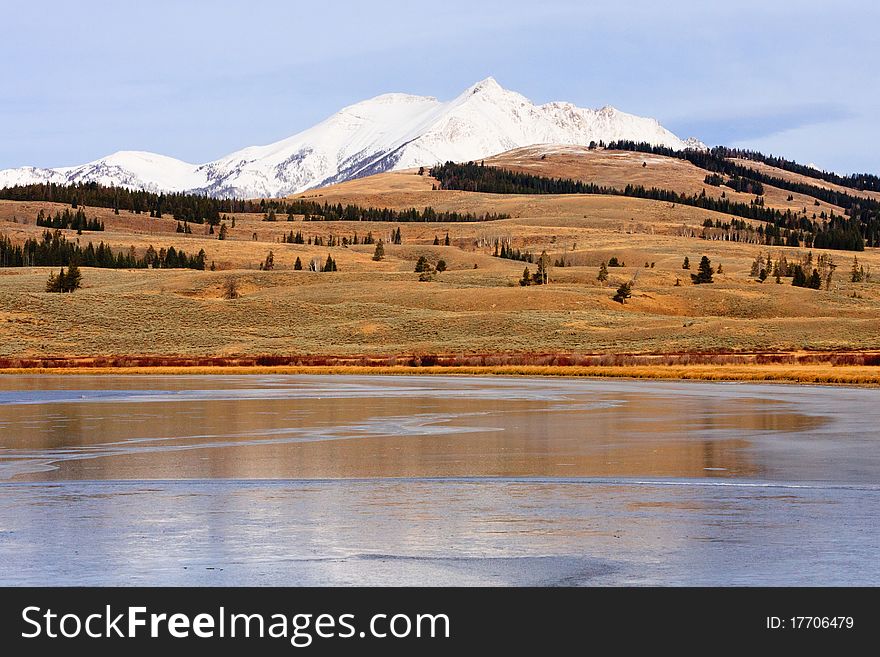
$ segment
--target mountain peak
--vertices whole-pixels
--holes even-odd
[[[485,93],[493,93],[505,90],[492,76],[489,76],[484,79],[476,83],[467,89],[466,93],[472,94]]]
[[[429,97],[398,93],[384,94],[349,106],[310,128],[271,145],[251,146],[205,164],[190,164],[177,159],[138,151],[123,151],[80,166],[51,169],[18,168],[0,171],[0,187],[37,182],[77,183],[95,182],[153,191],[184,191],[243,198],[284,196],[329,184],[382,172],[436,164],[440,162],[477,160],[516,148],[544,144],[586,146],[592,142],[626,140],[651,143],[678,150],[703,146],[698,141],[684,142],[653,119],[627,114],[608,105],[599,110],[579,108],[571,103],[559,102],[535,105],[525,97],[502,87],[491,75],[468,88],[457,97],[445,102]]]

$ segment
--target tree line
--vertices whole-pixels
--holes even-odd
[[[127,251],[115,251],[102,241],[97,246],[90,242],[84,248],[75,242],[68,241],[59,230],[51,231],[46,230],[40,239],[30,238],[20,245],[13,243],[6,235],[0,235],[0,267],[60,266],[68,267],[72,264],[87,267],[129,269],[146,268],[183,268],[205,270],[206,254],[202,249],[195,255],[190,255],[173,247],[157,249],[150,245],[143,256],[138,256],[133,246]]]
[[[756,151],[741,149],[734,149],[723,147],[716,147],[715,152],[725,158],[736,158],[760,162],[773,167],[860,191],[880,191],[880,176],[866,173],[861,173],[846,175],[841,175],[831,172],[824,171],[789,160],[778,156],[766,155]]]
[[[712,173],[734,176],[793,192],[811,196],[832,205],[844,208],[848,213],[854,228],[858,229],[868,246],[880,246],[880,201],[865,198],[811,184],[792,181],[767,174],[731,161],[728,157],[737,157],[740,152],[719,146],[708,151],[687,150],[677,151],[667,147],[657,146],[642,142],[624,141],[608,143],[607,149],[641,152],[687,160],[696,166]],[[845,249],[847,247],[824,247]]]
[[[326,202],[322,204],[316,202],[299,199],[287,204],[284,209],[288,216],[288,220],[292,220],[295,215],[303,215],[306,221],[363,221],[386,222],[480,222],[507,219],[511,215],[500,213],[488,213],[482,214],[439,211],[429,206],[421,210],[414,208],[399,210],[387,208],[366,207],[353,204],[330,204]],[[271,221],[271,214],[264,219]]]
[[[178,220],[196,223],[219,223],[221,213],[263,212],[267,203],[227,198],[219,199],[200,194],[186,193],[158,193],[113,186],[106,186],[95,183],[78,183],[70,185],[61,185],[54,183],[38,183],[9,187],[0,189],[0,199],[18,201],[41,201],[68,204],[73,210],[82,206],[111,208],[117,213],[121,210],[158,217],[169,215]]]
[[[71,229],[79,232],[86,231],[104,231],[104,223],[96,218],[88,219],[83,209],[79,207],[76,212],[72,212],[66,207],[63,212],[57,211],[54,215],[48,214],[42,209],[38,212],[35,223],[39,226],[54,229]]]
[[[623,189],[564,178],[555,178],[514,171],[473,162],[462,164],[448,163],[431,168],[431,175],[439,181],[441,188],[475,192],[509,194],[596,194],[634,197],[690,206],[744,218],[767,222],[781,229],[783,239],[788,231],[803,231],[806,245],[811,244],[821,231],[826,233],[820,238],[821,248],[863,251],[865,244],[860,221],[851,217],[832,217],[832,223],[820,223],[790,210],[782,211],[766,207],[759,202],[745,203],[707,196],[704,189],[700,194],[689,195],[654,187],[648,189],[643,186],[628,184]],[[880,240],[880,222],[876,227],[876,238]],[[678,152],[667,149],[671,154]]]

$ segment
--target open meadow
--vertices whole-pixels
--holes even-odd
[[[204,249],[209,270],[161,269],[124,270],[83,268],[83,288],[72,294],[46,293],[47,267],[0,268],[0,356],[9,367],[17,360],[106,356],[208,357],[271,356],[376,356],[384,359],[447,354],[466,365],[471,354],[516,356],[520,365],[541,364],[538,354],[700,354],[815,351],[871,351],[880,345],[880,287],[874,279],[853,283],[850,276],[854,256],[866,271],[880,271],[880,254],[870,248],[863,252],[811,250],[812,263],[826,254],[831,275],[819,290],[793,287],[790,279],[758,281],[750,272],[757,256],[800,261],[809,249],[769,246],[701,237],[705,220],[730,219],[718,212],[653,200],[601,195],[509,195],[437,190],[435,180],[414,170],[375,175],[298,195],[305,200],[397,209],[432,207],[436,210],[510,215],[502,220],[454,223],[338,221],[304,221],[302,215],[265,222],[262,214],[227,215],[227,238],[222,240],[205,225],[189,224],[192,234],[177,233],[177,220],[89,207],[86,215],[104,221],[105,232],[62,232],[82,245],[103,241],[121,252],[173,247],[192,255]],[[719,188],[702,184],[705,172],[684,161],[653,155],[555,147],[530,147],[492,158],[486,164],[620,187],[628,182],[691,193],[720,194]],[[39,209],[51,214],[66,207],[53,203],[0,201],[0,232],[16,242],[44,233],[34,222]],[[538,257],[545,250],[550,264],[548,285],[520,286],[524,268],[536,265],[494,256],[497,242]],[[767,187],[764,202],[771,207],[843,212],[809,197]],[[693,285],[689,277],[704,254],[717,271],[712,284]],[[442,259],[447,269],[421,278],[413,269],[421,256],[434,268]],[[307,271],[310,261],[324,262],[329,255],[336,261],[338,272]],[[619,284],[633,281],[632,297],[622,304],[612,299]],[[367,234],[384,241],[384,260],[373,261],[375,245],[362,243]],[[283,243],[285,236],[298,232],[309,242],[320,237],[324,245]],[[614,258],[624,266],[608,268],[608,281],[597,280],[600,265]],[[239,297],[224,298],[231,279]],[[734,199],[747,201],[751,195],[725,190]],[[400,228],[401,244],[391,244],[392,231]],[[273,270],[260,270],[271,250]],[[293,270],[298,257],[306,270]],[[346,245],[326,246],[331,238]],[[692,269],[681,268],[686,256]]]

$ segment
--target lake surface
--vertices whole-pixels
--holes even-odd
[[[0,584],[127,585],[477,585],[637,585],[880,584],[880,390],[776,385],[473,377],[253,376],[20,376],[0,378]]]

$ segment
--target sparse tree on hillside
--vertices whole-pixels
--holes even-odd
[[[224,282],[222,294],[223,298],[229,300],[236,299],[240,297],[237,281],[231,277]]]
[[[226,240],[227,238],[228,231],[227,227],[225,223],[222,223],[219,231],[218,238],[220,240]]]
[[[274,270],[274,253],[270,250],[265,260],[262,264],[262,270],[269,271]]]
[[[545,285],[549,283],[549,257],[545,251],[542,251],[537,263],[537,269],[534,275],[533,280],[534,283],[540,285]]]
[[[687,270],[691,269],[690,268],[689,258],[686,256],[683,261],[682,268],[682,269]]]
[[[425,256],[420,256],[416,264],[415,269],[415,273],[420,273],[430,271],[431,268]]]
[[[444,241],[444,246],[450,246],[451,243],[449,234],[447,231]]]
[[[447,267],[445,260],[441,259],[437,262],[436,269],[437,273],[446,271]]]
[[[300,257],[297,257],[294,264],[294,270],[299,271],[303,269],[302,261],[301,261]]]
[[[65,276],[63,274],[59,277],[60,281],[61,292],[67,293],[71,293],[81,287],[82,276],[79,268],[75,261],[71,263]]]
[[[51,273],[46,283],[45,292],[58,293],[62,292],[61,285],[66,275],[63,267],[58,275]]]
[[[532,282],[531,274],[527,266],[524,270],[523,275],[519,282],[520,286],[530,286]]]
[[[695,284],[705,284],[713,282],[713,274],[715,273],[707,256],[703,255],[698,267],[698,274],[691,274],[692,282]]]
[[[433,245],[437,246],[440,245],[439,237],[436,234],[433,243]]]
[[[608,279],[608,269],[606,263],[603,261],[600,266],[599,271],[597,276],[597,280],[602,283],[606,282]]]
[[[851,282],[856,283],[864,281],[864,269],[860,265],[857,257],[854,257],[853,264],[851,270]]]
[[[632,282],[623,282],[619,287],[614,295],[613,300],[619,303],[624,304],[627,299],[631,298],[632,294]]]
[[[383,260],[385,256],[384,245],[383,241],[381,238],[376,244],[375,250],[373,255],[372,260],[377,262]]]

